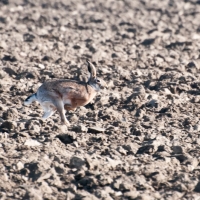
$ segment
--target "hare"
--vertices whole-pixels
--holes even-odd
[[[36,93],[30,96],[24,101],[24,105],[29,105],[34,101],[38,101],[41,105],[44,111],[43,117],[41,118],[46,119],[53,115],[56,110],[57,110],[61,118],[61,123],[63,124],[70,125],[69,121],[65,118],[65,110],[71,110],[75,111],[77,107],[86,105],[92,100],[100,89],[100,85],[101,86],[107,87],[107,84],[103,80],[96,78],[96,70],[94,66],[91,62],[87,61],[88,65],[88,69],[90,76],[87,82],[78,81],[65,79],[57,80],[51,80],[44,83],[39,87]]]

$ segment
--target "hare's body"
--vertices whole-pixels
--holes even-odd
[[[44,110],[44,113],[43,118],[46,119],[52,115],[56,110],[59,112],[61,119],[62,123],[69,124],[69,123],[65,116],[65,111],[63,110],[75,110],[77,107],[86,105],[87,104],[94,98],[96,94],[99,90],[100,81],[96,78],[96,71],[94,66],[89,62],[88,63],[88,69],[91,74],[90,78],[88,82],[84,82],[71,80],[62,79],[64,80],[54,80],[48,81],[44,83],[41,85],[36,93],[28,97],[25,101],[25,105],[27,105],[31,103],[36,100],[39,102]],[[106,83],[102,81],[101,81],[104,85]]]
[[[80,82],[68,80],[56,80],[54,81],[50,81],[45,83],[39,88],[37,93],[41,94],[42,97],[43,95],[43,93],[47,93],[50,95],[53,91],[53,95],[57,94],[59,96],[58,97],[62,98],[64,104],[68,104],[72,106],[70,107],[77,107],[77,105],[82,106],[86,105],[87,104],[93,99],[97,92],[93,87],[88,84],[84,82]]]

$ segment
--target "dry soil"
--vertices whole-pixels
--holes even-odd
[[[66,199],[102,199],[106,200],[129,199],[147,200],[156,199],[187,199],[196,200],[200,199],[200,111],[200,61],[199,57],[200,45],[200,0],[194,0],[141,0],[127,0],[121,1],[109,0],[0,0],[0,198],[5,200],[16,199],[30,199],[34,200],[47,199],[57,200]],[[43,112],[39,104],[34,103],[30,106],[23,106],[24,99],[31,94],[46,80],[56,78],[62,78],[86,80],[88,75],[85,59],[91,60],[97,68],[98,76],[106,81],[109,89],[102,89],[91,103],[72,112],[65,113],[72,126],[67,127],[60,125],[60,119],[57,113],[45,121],[41,119]]]

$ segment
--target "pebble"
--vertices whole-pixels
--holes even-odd
[[[24,145],[29,146],[39,146],[42,144],[36,140],[32,139],[27,139],[24,144]]]
[[[105,129],[104,128],[96,127],[89,127],[88,130],[89,133],[100,133],[105,132]]]

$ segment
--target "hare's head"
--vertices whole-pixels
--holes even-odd
[[[103,87],[107,87],[107,85],[105,81],[101,79],[96,77],[96,69],[92,63],[87,60],[88,66],[88,70],[90,74],[89,81],[88,79],[88,84],[93,87],[96,91],[99,91],[101,86]]]

